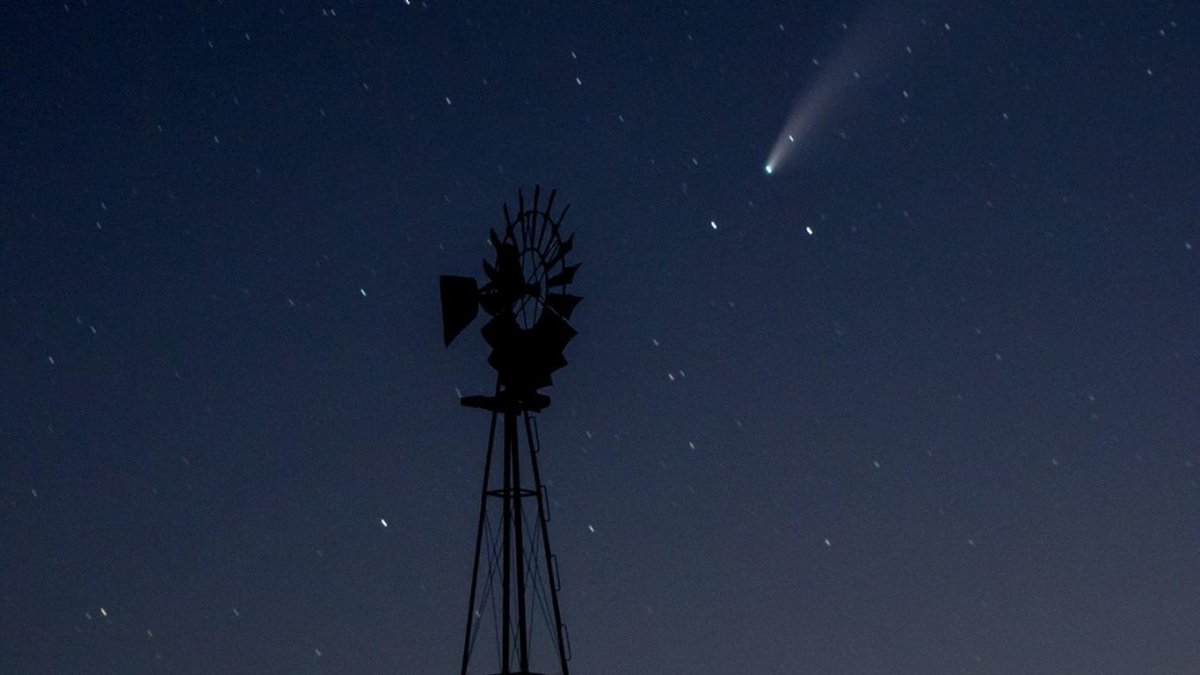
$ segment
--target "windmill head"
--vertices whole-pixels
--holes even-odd
[[[544,206],[540,205],[541,190],[535,186],[532,204],[527,207],[523,193],[519,192],[515,218],[504,206],[505,225],[499,234],[494,228],[488,234],[495,256],[493,261],[483,260],[484,279],[481,283],[470,277],[445,275],[440,277],[441,308],[444,345],[449,346],[482,310],[491,317],[482,328],[483,339],[492,348],[487,362],[498,372],[498,384],[512,401],[517,401],[527,409],[539,409],[549,403],[547,398],[536,390],[552,384],[551,374],[566,365],[563,350],[576,334],[569,321],[581,298],[568,292],[580,264],[568,264],[567,257],[574,247],[574,236],[563,238],[560,230],[567,208],[556,214],[553,209],[555,192],[551,192]]]

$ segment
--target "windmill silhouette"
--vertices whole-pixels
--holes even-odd
[[[476,317],[480,308],[492,318],[480,330],[491,351],[487,362],[498,372],[494,396],[463,396],[461,405],[491,411],[462,659],[461,674],[466,675],[483,625],[490,616],[498,643],[499,675],[536,675],[530,666],[540,658],[557,664],[562,675],[569,675],[570,646],[560,609],[557,560],[550,548],[548,498],[537,461],[540,449],[535,414],[545,409],[551,400],[538,389],[552,385],[552,373],[567,364],[562,352],[576,333],[567,322],[581,298],[566,292],[579,266],[566,264],[575,237],[562,238],[560,228],[569,206],[553,216],[556,192],[552,190],[544,207],[540,205],[541,189],[535,186],[531,205],[526,206],[524,194],[519,191],[515,217],[504,204],[505,227],[502,235],[491,229],[490,242],[495,251],[495,263],[483,262],[486,281],[481,287],[472,277],[442,276],[440,282],[444,342],[447,347]],[[537,650],[533,639],[537,610],[552,640],[548,648]],[[501,424],[501,459],[498,467],[494,464],[498,420]]]

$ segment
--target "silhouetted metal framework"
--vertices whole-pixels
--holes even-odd
[[[484,470],[461,673],[467,675],[474,647],[490,603],[497,635],[499,674],[531,675],[533,611],[539,609],[553,641],[553,652],[562,675],[569,675],[570,645],[560,611],[557,563],[550,546],[548,500],[538,464],[539,444],[535,414],[549,406],[550,398],[537,390],[552,385],[552,373],[567,364],[562,352],[575,334],[568,321],[581,298],[566,292],[579,266],[566,264],[574,238],[562,239],[560,228],[569,206],[554,216],[555,191],[541,207],[541,187],[535,187],[529,207],[520,191],[515,217],[504,204],[504,234],[490,230],[490,241],[495,251],[495,263],[482,262],[487,281],[480,287],[472,277],[442,276],[440,281],[444,342],[447,347],[482,309],[491,317],[481,331],[491,350],[488,361],[497,372],[495,395],[463,397],[462,405],[492,412]],[[500,462],[494,463],[498,421],[501,425]],[[491,522],[498,504],[500,518],[494,529]],[[494,602],[497,581],[501,598]]]

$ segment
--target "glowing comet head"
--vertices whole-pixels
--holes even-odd
[[[765,174],[770,175],[773,173],[774,169],[773,165],[769,163],[764,166],[764,170]]]

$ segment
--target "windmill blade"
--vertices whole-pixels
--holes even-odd
[[[568,365],[568,363],[563,354],[559,352],[546,357],[540,365],[542,369],[540,373],[544,373],[548,381],[551,374],[556,371]]]
[[[562,272],[546,280],[546,286],[564,286],[573,282],[575,274],[581,263],[574,264],[576,265],[565,266]]]
[[[540,196],[540,184],[535,184],[531,208],[530,223],[528,230],[528,236],[527,245],[540,247],[540,234],[538,230],[543,220],[541,211],[539,210]]]
[[[560,357],[567,344],[578,334],[564,319],[549,313],[543,313],[536,324],[529,332],[529,339],[536,345],[535,352],[545,358],[550,358],[556,354]]]
[[[574,295],[561,293],[547,293],[544,305],[560,316],[564,319],[570,319],[575,308],[582,299],[582,297]]]
[[[478,312],[478,289],[475,279],[468,277],[442,275],[440,279],[440,287],[444,345],[448,346],[475,317]]]
[[[536,243],[537,248],[541,250],[547,232],[557,233],[557,225],[553,222],[552,211],[553,205],[557,194],[557,190],[552,189],[548,198],[545,209],[539,219],[541,224]]]
[[[565,255],[573,249],[574,232],[572,235],[566,240],[561,242],[554,254],[544,263],[545,269],[549,269],[562,260]]]
[[[555,227],[558,228],[566,216],[572,205],[568,203],[564,208],[555,223]]]

